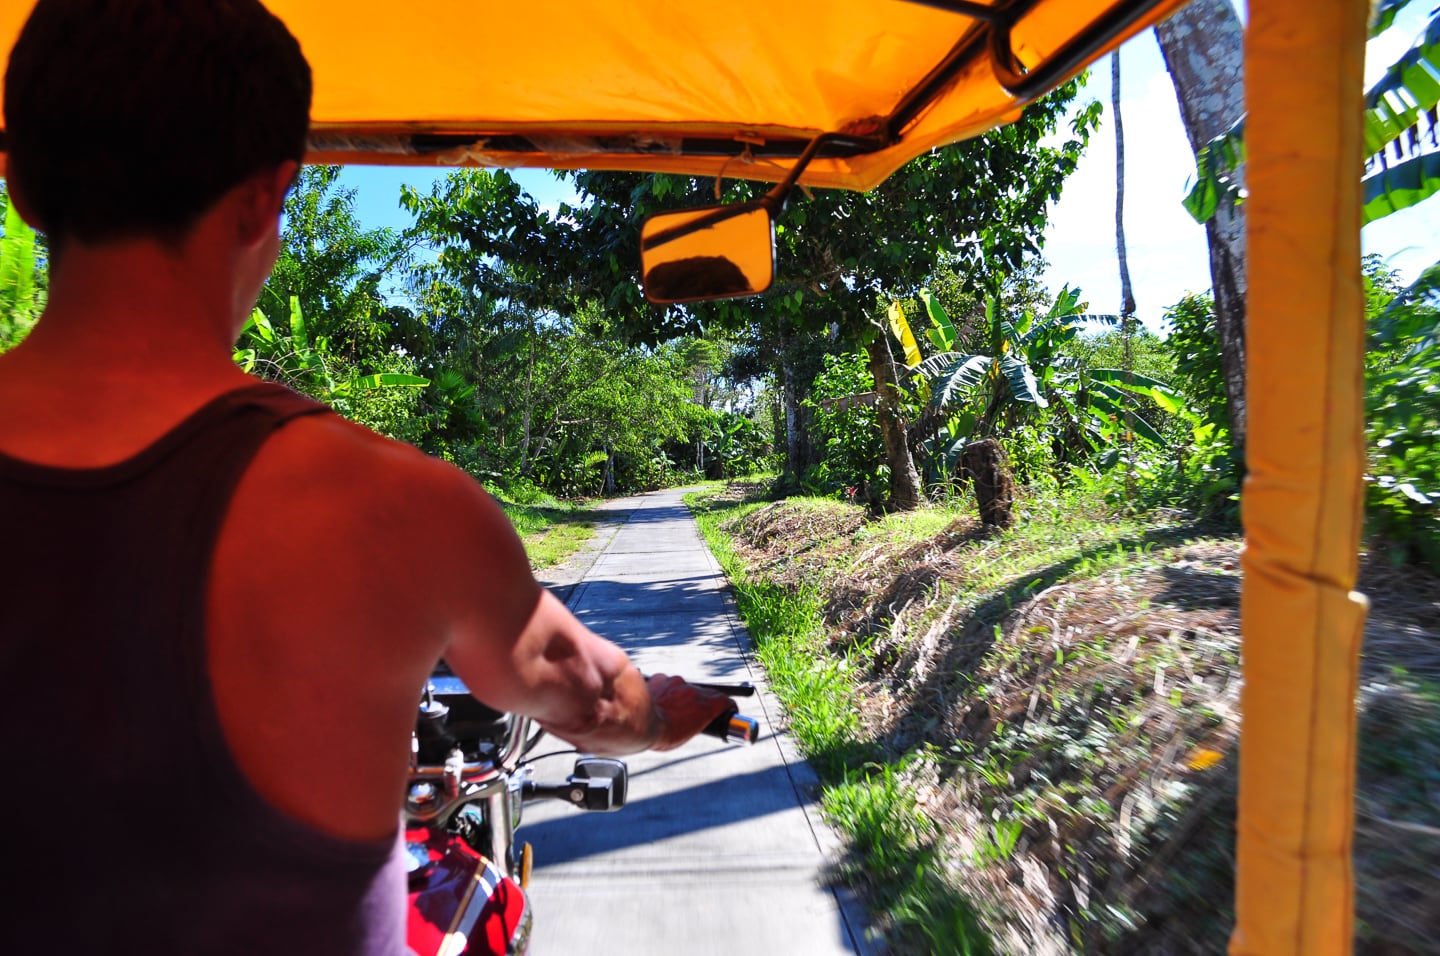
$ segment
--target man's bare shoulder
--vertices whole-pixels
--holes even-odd
[[[387,438],[335,415],[320,415],[294,419],[279,430],[263,448],[255,463],[256,476],[284,494],[324,495],[332,504],[330,510],[378,527],[390,518],[412,523],[431,518],[464,522],[502,517],[493,502],[475,480],[456,467],[432,457],[407,444]]]
[[[535,585],[522,545],[500,507],[469,475],[449,464],[333,415],[301,417],[286,424],[263,446],[237,494],[234,506],[246,550],[283,554],[298,567],[327,567],[326,577],[345,590],[367,587],[423,595],[436,612],[450,618],[471,614],[477,603],[502,591],[524,602]]]
[[[496,503],[467,473],[331,414],[291,420],[264,444],[236,491],[219,550],[220,589],[230,593],[263,593],[279,579],[298,583],[314,619],[355,633],[428,635],[437,656],[458,629],[474,629],[482,615],[485,627],[500,636],[517,634],[539,593],[519,539]],[[289,599],[270,620],[252,624],[276,632],[298,619]]]

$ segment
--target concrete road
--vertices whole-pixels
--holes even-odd
[[[728,598],[720,570],[701,539],[678,490],[610,502],[606,510],[615,517],[600,528],[593,544],[566,568],[540,576],[590,628],[623,646],[646,672],[678,674],[696,680],[755,683],[762,691],[740,708],[761,722],[761,740],[752,747],[729,746],[705,737],[669,753],[630,757],[629,803],[618,813],[586,813],[556,802],[527,806],[518,836],[534,847],[535,865],[531,887],[535,918],[532,951],[537,956],[622,953],[637,956],[728,956],[732,954],[867,954],[861,908],[825,886],[824,874],[838,844],[818,815],[813,774],[775,723],[781,717]],[[569,773],[573,756],[555,756],[537,764],[537,779],[561,780]]]

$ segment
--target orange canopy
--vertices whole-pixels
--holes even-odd
[[[821,133],[846,134],[828,145],[802,179],[809,184],[867,189],[907,160],[935,146],[978,134],[1015,118],[1022,106],[1176,6],[1181,0],[1029,0],[1025,2],[846,0],[824,3],[781,2],[761,10],[659,0],[548,0],[500,5],[444,0],[350,0],[339,4],[312,0],[267,0],[300,40],[314,71],[313,162],[636,169],[778,180],[809,140]],[[0,43],[8,50],[33,2],[6,0],[0,7]]]

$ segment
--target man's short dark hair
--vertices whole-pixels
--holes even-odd
[[[258,0],[39,0],[14,46],[5,76],[4,103],[8,174],[54,244],[72,236],[87,243],[146,235],[178,241],[223,194],[252,174],[303,157],[311,97],[311,72],[295,38]]]

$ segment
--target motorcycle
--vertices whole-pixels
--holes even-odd
[[[585,811],[616,811],[626,803],[628,776],[624,760],[580,754],[567,780],[548,783],[535,781],[530,756],[546,734],[530,718],[494,710],[472,697],[463,683],[442,665],[428,684],[418,708],[404,812],[409,888],[407,942],[416,956],[521,956],[527,951],[533,916],[526,893],[532,866],[531,846],[514,840],[524,804],[539,800],[563,800]],[[758,735],[758,723],[731,708],[702,732],[735,743],[753,743]],[[697,685],[733,696],[753,696],[754,687],[746,685]]]

